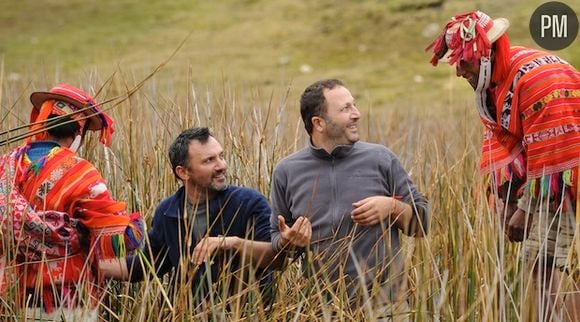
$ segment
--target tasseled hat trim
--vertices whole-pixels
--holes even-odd
[[[88,123],[86,129],[93,131],[100,131],[99,141],[107,146],[110,146],[113,132],[114,132],[113,121],[106,113],[102,111],[92,96],[78,88],[68,84],[61,84],[54,87],[48,92],[35,92],[31,94],[30,99],[34,107],[31,112],[30,123],[36,123],[31,126],[30,131],[34,132],[44,127],[44,122],[53,111],[60,115],[65,115],[71,113],[64,113],[60,110],[55,110],[54,104],[43,104],[50,100],[65,102],[72,111],[73,115],[80,115],[80,117],[73,116],[77,121],[81,119]]]
[[[446,25],[441,35],[425,49],[427,50],[433,49],[434,55],[430,62],[435,66],[440,62],[448,62],[452,65],[460,61],[477,62],[483,57],[489,58],[491,52],[492,44],[505,33],[509,26],[509,21],[504,18],[492,19],[487,15],[480,11],[476,11],[455,16]]]

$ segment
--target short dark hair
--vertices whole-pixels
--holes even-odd
[[[324,90],[327,89],[331,90],[338,86],[345,86],[339,79],[325,79],[316,82],[306,88],[301,97],[300,104],[300,112],[307,132],[310,136],[313,130],[312,117],[316,116],[320,116],[326,113],[326,100],[324,96]]]
[[[57,139],[63,139],[73,137],[73,139],[80,130],[80,125],[77,121],[73,121],[70,115],[50,114],[47,119],[46,127],[49,128],[47,131],[50,135]]]
[[[197,127],[193,128],[187,129],[180,133],[170,146],[168,152],[169,158],[172,168],[174,174],[176,178],[180,180],[180,179],[176,172],[176,168],[179,166],[185,167],[187,164],[189,155],[188,154],[189,145],[192,140],[196,140],[203,144],[207,143],[210,136],[212,136],[208,128],[206,127]]]

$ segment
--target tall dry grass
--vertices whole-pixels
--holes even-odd
[[[403,249],[410,304],[410,317],[417,321],[506,321],[521,320],[528,307],[523,295],[529,285],[518,257],[518,246],[508,243],[499,229],[498,220],[487,205],[478,165],[480,129],[474,110],[469,104],[452,100],[435,110],[421,105],[362,107],[363,115],[360,128],[363,140],[385,144],[400,156],[419,188],[429,199],[431,206],[431,224],[428,236],[421,239],[403,237]],[[208,125],[225,149],[230,183],[256,188],[268,197],[272,170],[280,159],[305,145],[307,141],[299,116],[297,98],[302,89],[282,86],[270,93],[225,83],[209,87],[196,84],[190,71],[186,84],[162,83],[153,77],[133,95],[107,110],[115,121],[114,143],[109,150],[89,139],[80,153],[100,169],[116,199],[127,201],[129,210],[142,212],[149,224],[157,203],[178,189],[167,159],[167,147],[184,128]],[[215,294],[204,309],[196,310],[191,293],[191,280],[185,277],[171,293],[167,278],[152,279],[136,284],[111,281],[99,308],[103,319],[113,321],[257,320],[292,321],[333,320],[372,320],[375,316],[365,308],[353,310],[344,302],[345,290],[329,301],[317,279],[302,277],[298,262],[277,274],[276,301],[265,311],[257,298],[259,291],[255,285],[246,286],[234,298]],[[34,84],[2,81],[0,94],[2,130],[26,124],[29,111],[28,94],[34,90],[44,90],[61,81],[57,74],[52,81],[38,81]],[[122,96],[145,76],[138,73],[119,72],[108,81],[94,72],[77,81],[65,80],[94,93],[102,83],[98,99]],[[20,313],[9,294],[0,301],[1,320],[18,320]],[[16,144],[0,147],[3,154]]]

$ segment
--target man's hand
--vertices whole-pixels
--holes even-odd
[[[353,208],[351,215],[352,220],[359,225],[366,226],[374,225],[389,217],[396,212],[397,205],[395,204],[398,202],[395,198],[384,196],[372,196],[356,202],[352,204]]]
[[[104,275],[103,276],[117,280],[129,280],[129,274],[126,261],[126,258],[122,258],[116,258],[100,260],[98,265],[100,273]]]
[[[278,227],[281,235],[281,239],[282,247],[290,246],[301,247],[305,247],[309,245],[311,240],[312,234],[312,227],[310,222],[307,217],[302,216],[298,218],[291,228],[286,225],[284,217],[279,215],[278,218]]]
[[[235,248],[235,243],[239,242],[239,238],[235,236],[220,236],[218,237],[205,237],[199,241],[195,248],[193,252],[191,261],[196,265],[201,265],[205,260],[209,258],[218,250],[227,250]]]
[[[515,202],[508,202],[507,205],[505,203],[503,199],[499,198],[497,200],[497,210],[499,217],[500,221],[504,228],[504,231],[507,235],[509,228],[509,224],[512,217],[518,208],[517,207],[517,203]]]
[[[526,239],[529,235],[531,227],[533,216],[529,216],[527,224],[526,221],[526,211],[518,208],[511,217],[507,226],[506,234],[507,234],[509,240],[515,242],[520,242]]]

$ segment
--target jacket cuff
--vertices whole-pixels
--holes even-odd
[[[272,244],[273,250],[277,253],[281,253],[286,256],[290,257],[295,258],[301,255],[305,250],[305,248],[303,247],[286,246],[286,247],[282,246],[282,242],[281,237],[280,235],[273,235],[272,238]]]
[[[129,281],[133,282],[142,281],[143,279],[143,275],[142,262],[140,259],[139,253],[135,255],[133,255],[126,258],[126,263],[129,277]]]

